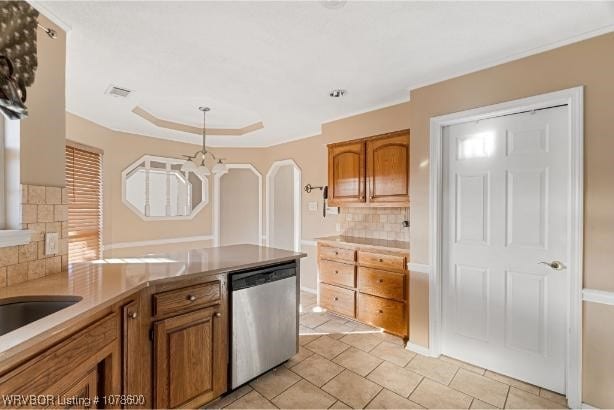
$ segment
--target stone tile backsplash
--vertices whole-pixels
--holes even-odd
[[[368,238],[409,241],[409,227],[403,227],[402,222],[406,220],[409,221],[409,208],[341,208],[338,220],[341,226],[341,235]]]
[[[68,194],[66,188],[26,185],[22,185],[22,228],[33,231],[30,243],[23,245],[4,247],[0,248],[0,287],[8,286],[67,270],[68,262]],[[45,255],[45,233],[59,232],[59,253],[55,255]]]

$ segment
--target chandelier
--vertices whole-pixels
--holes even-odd
[[[199,109],[203,114],[202,143],[202,149],[198,150],[192,155],[182,155],[187,158],[181,168],[181,172],[192,172],[201,177],[205,177],[212,174],[223,173],[227,171],[227,166],[223,163],[221,158],[217,158],[212,152],[207,150],[206,143],[206,113],[211,109],[208,107],[199,107]],[[206,162],[209,158],[214,164],[211,170],[207,167]]]

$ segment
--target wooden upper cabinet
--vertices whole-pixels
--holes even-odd
[[[382,137],[367,140],[366,144],[367,162],[366,166],[367,172],[368,196],[367,201],[372,204],[387,203],[399,206],[409,206],[409,131],[394,133]]]
[[[409,130],[395,132],[376,136],[363,139],[328,145],[329,158],[328,165],[329,204],[333,206],[352,206],[405,207],[409,206]]]
[[[336,144],[329,146],[328,176],[329,182],[329,203],[334,206],[340,206],[347,203],[364,203],[366,199],[365,196],[365,145],[363,141]]]

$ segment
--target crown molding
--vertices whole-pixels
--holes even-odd
[[[147,121],[158,127],[183,132],[199,135],[202,133],[202,128],[176,122],[160,119],[139,106],[132,108],[132,112]],[[240,136],[264,128],[263,122],[256,122],[241,128],[205,128],[210,135],[223,136]]]
[[[50,10],[42,1],[27,0],[27,4],[28,3],[48,19],[60,28],[66,33],[70,32],[73,28],[67,23]]]

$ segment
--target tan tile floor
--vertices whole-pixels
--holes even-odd
[[[430,358],[406,350],[401,339],[386,334],[377,329],[345,319],[325,311],[317,306],[315,295],[301,293],[300,348],[298,354],[281,366],[210,404],[206,408],[259,409],[277,408],[286,409],[366,408],[372,409],[459,408],[485,409],[496,408],[524,409],[529,408],[555,409],[566,408],[566,401],[563,396],[449,357]]]

